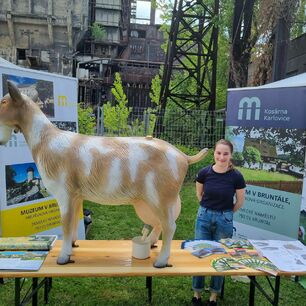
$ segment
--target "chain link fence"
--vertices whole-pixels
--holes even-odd
[[[170,143],[188,155],[195,155],[200,149],[207,148],[212,148],[215,142],[224,137],[225,129],[225,111],[210,111],[190,109],[191,110],[167,109],[160,121],[158,120],[161,115],[157,110],[151,109],[139,108],[131,110],[128,113],[119,111],[112,114],[105,114],[105,110],[102,106],[97,116],[97,128],[96,135],[107,136],[140,136],[153,135]],[[201,162],[190,166],[186,179],[193,179],[200,168],[212,162],[212,157],[210,153],[209,156]],[[155,122],[162,122],[162,126],[157,127]]]

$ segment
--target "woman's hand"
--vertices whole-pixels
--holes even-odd
[[[235,212],[239,210],[243,205],[245,198],[245,189],[237,189],[236,192],[236,201],[233,208],[233,212]]]

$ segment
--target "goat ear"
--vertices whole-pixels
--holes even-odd
[[[17,104],[21,104],[23,101],[22,95],[21,94],[19,90],[16,85],[12,82],[11,81],[7,81],[8,91],[13,101],[19,103]]]

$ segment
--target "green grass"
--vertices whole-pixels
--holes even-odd
[[[293,176],[277,172],[270,172],[265,170],[261,170],[249,169],[241,167],[236,167],[243,175],[245,179],[245,180],[252,181],[294,181],[299,180]]]
[[[115,306],[119,305],[132,306],[140,306],[147,305],[147,293],[144,277],[128,277],[122,278],[53,278],[53,287],[49,295],[49,306],[68,305],[85,305],[89,306],[104,305]],[[142,223],[137,217],[131,206],[104,206],[86,202],[85,207],[92,210],[93,225],[89,233],[89,239],[129,239],[140,234]],[[153,296],[152,305],[173,305],[177,306],[184,305],[189,305],[192,296],[191,283],[191,277],[153,277]],[[186,184],[181,191],[182,201],[182,211],[177,223],[177,229],[174,239],[188,239],[193,237],[193,231],[198,205],[195,195],[194,184]],[[224,300],[219,300],[218,306],[243,306],[248,305],[249,284],[234,282],[228,276],[226,280]],[[289,278],[282,277],[279,306],[296,305],[306,305],[306,290]],[[5,279],[5,284],[0,286],[0,306],[14,305],[14,279]],[[270,305],[256,289],[255,305],[260,306]],[[258,280],[268,291],[270,287],[265,278],[258,276]],[[39,294],[39,305],[43,305],[43,290]],[[30,284],[31,280],[27,279],[26,284]],[[209,297],[207,292],[205,298]]]

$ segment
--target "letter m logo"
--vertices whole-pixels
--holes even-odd
[[[58,106],[67,106],[67,97],[65,96],[58,96]]]
[[[259,98],[258,97],[254,97],[248,98],[250,97],[245,97],[241,99],[239,103],[238,116],[238,120],[243,120],[245,116],[245,120],[251,120],[252,118],[252,113],[253,115],[253,120],[259,120],[260,114],[260,109],[261,103]]]

